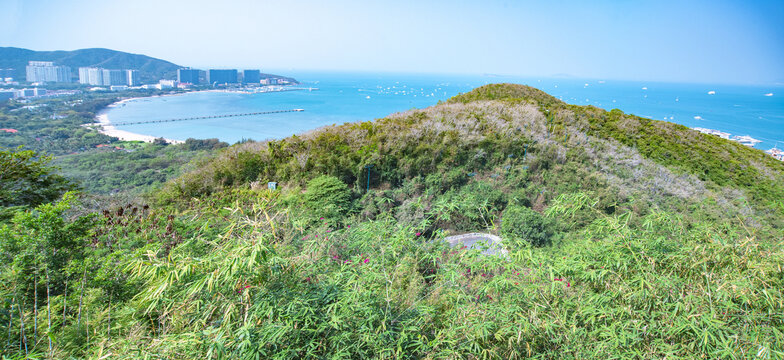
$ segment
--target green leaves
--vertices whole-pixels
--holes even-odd
[[[310,210],[312,217],[333,221],[349,213],[352,209],[352,195],[347,185],[337,178],[332,176],[319,176],[309,181],[307,185],[307,189],[304,195],[305,206]]]
[[[49,162],[53,160],[51,156],[42,156],[31,150],[24,150],[20,147],[15,150],[0,150],[0,207],[24,205],[33,206],[56,200],[66,191],[74,189],[73,185],[63,177],[54,173],[55,169],[49,166]]]
[[[520,206],[513,205],[506,208],[503,215],[501,227],[502,233],[510,239],[518,239],[528,243],[534,246],[543,246],[549,244],[550,238],[553,232],[549,220],[540,214],[529,208]]]

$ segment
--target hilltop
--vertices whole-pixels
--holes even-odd
[[[784,197],[784,164],[755,149],[692,130],[682,125],[625,114],[619,110],[606,111],[590,106],[569,105],[535,88],[511,84],[493,84],[456,96],[445,103],[423,110],[414,110],[374,121],[332,126],[282,140],[236,145],[181,179],[170,184],[168,190],[182,197],[194,197],[257,180],[299,185],[319,174],[334,175],[350,186],[361,188],[366,181],[365,166],[373,165],[379,179],[370,179],[379,188],[392,188],[420,179],[438,184],[441,191],[470,182],[469,173],[503,179],[514,169],[523,170],[539,182],[544,181],[543,174],[569,168],[580,184],[598,189],[615,189],[618,196],[645,196],[646,202],[670,199],[696,200],[712,197],[724,206],[739,201],[748,202],[781,228],[782,222],[773,215],[781,215],[781,201]],[[562,192],[542,185],[542,207]],[[535,203],[538,195],[527,200]],[[562,184],[572,188],[576,184]]]
[[[25,69],[29,61],[52,61],[59,65],[71,66],[74,78],[78,77],[77,67],[100,67],[110,69],[132,69],[139,70],[141,82],[152,82],[163,78],[170,79],[176,79],[176,70],[182,67],[167,61],[139,54],[135,54],[103,48],[94,48],[69,51],[36,51],[27,49],[11,47],[0,47],[0,68],[12,68],[16,70],[15,79],[25,79]]]
[[[12,324],[0,337],[9,350],[20,355],[35,312],[43,325],[49,303],[56,318],[52,326],[54,357],[100,357],[111,352],[119,358],[546,358],[772,358],[784,356],[784,248],[784,165],[757,150],[674,124],[588,106],[569,105],[537,89],[523,85],[489,84],[429,108],[412,110],[369,121],[330,126],[280,140],[235,144],[189,164],[179,176],[141,199],[95,207],[93,198],[79,200],[72,195],[17,216],[9,227],[0,229],[0,237],[5,239],[0,295],[22,315],[0,316],[0,324]],[[443,243],[445,235],[482,231],[500,236],[509,256],[497,257]],[[35,350],[47,349],[41,340]]]

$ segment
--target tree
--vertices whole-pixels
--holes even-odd
[[[155,138],[152,143],[156,145],[165,146],[169,145],[169,143],[165,138],[159,137],[160,138]]]
[[[54,173],[55,168],[48,166],[53,157],[46,155],[42,155],[30,150],[24,150],[20,147],[15,150],[0,150],[0,207],[23,206],[33,206],[54,201],[67,191],[72,190],[76,187],[62,176]],[[2,212],[0,212],[0,218],[2,218]]]
[[[30,304],[34,315],[34,329],[33,336],[34,342],[38,335],[37,315],[39,311],[39,294],[46,294],[46,310],[48,322],[47,332],[51,334],[52,325],[51,318],[51,298],[65,293],[69,278],[81,275],[73,271],[84,258],[84,240],[93,226],[95,217],[91,215],[79,217],[72,221],[67,220],[65,216],[76,196],[74,192],[67,192],[59,202],[40,205],[34,209],[23,211],[17,211],[10,224],[0,225],[0,267],[0,279],[14,286],[0,289],[0,296],[11,301],[23,313]],[[51,336],[48,344],[51,351]],[[24,339],[24,329],[20,334]],[[64,318],[66,309],[64,306],[63,310]]]

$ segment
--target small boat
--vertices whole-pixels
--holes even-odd
[[[756,144],[762,142],[761,140],[758,140],[746,135],[743,136],[736,136],[731,139],[731,140],[736,141],[742,144],[747,146],[752,147],[756,146]]]
[[[718,130],[705,128],[697,127],[692,128],[692,129],[700,132],[706,134],[718,136],[718,137],[729,140],[731,134],[729,133],[723,132]]]
[[[764,94],[764,96],[769,97],[773,96],[773,95],[772,91],[771,93]]]
[[[784,151],[781,150],[776,147],[773,148],[766,151],[766,153],[778,160],[784,161]]]
[[[716,92],[711,90],[711,91],[708,92],[708,95],[715,95],[716,93]]]

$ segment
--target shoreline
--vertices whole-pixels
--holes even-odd
[[[184,143],[184,141],[175,139],[165,138],[158,136],[147,135],[119,129],[112,125],[107,113],[113,108],[121,104],[135,100],[157,97],[172,96],[177,96],[183,94],[168,94],[164,95],[158,95],[143,97],[136,97],[124,99],[111,104],[97,113],[95,117],[96,123],[91,125],[97,125],[96,131],[109,136],[116,137],[120,140],[125,141],[141,141],[151,143],[156,139],[162,138],[172,144],[179,144]]]
[[[183,93],[158,95],[138,97],[127,98],[108,105],[106,108],[100,110],[95,117],[96,122],[90,125],[97,126],[97,131],[108,136],[116,137],[123,141],[141,141],[151,143],[156,139],[161,138],[172,144],[180,144],[186,141],[181,140],[152,136],[119,129],[112,125],[107,113],[113,108],[125,103],[140,99],[144,99],[160,97],[181,96],[189,93],[208,92],[245,93],[227,89],[204,89],[206,90],[188,91]],[[293,91],[291,90],[277,90],[280,91]]]

